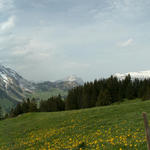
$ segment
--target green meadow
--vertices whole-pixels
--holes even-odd
[[[147,112],[149,118],[150,120],[150,101],[131,100],[133,101],[126,101],[120,104],[114,104],[110,106],[92,108],[88,109],[77,110],[60,112],[40,113],[29,113],[21,115],[15,118],[12,118],[0,121],[0,149],[3,150],[83,150],[81,149],[98,150],[147,150],[144,125],[142,116],[142,112]]]
[[[29,95],[25,95],[28,96],[26,97],[33,98],[41,100],[46,100],[51,97],[56,96],[60,94],[62,97],[66,97],[68,93],[68,91],[63,90],[55,88],[52,88],[48,91],[36,91]]]

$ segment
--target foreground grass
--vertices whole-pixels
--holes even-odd
[[[0,150],[23,150],[25,149],[30,150],[64,150],[71,149],[78,150],[76,149],[103,150],[146,150],[147,146],[145,136],[144,125],[141,113],[144,111],[148,113],[150,119],[150,101],[142,102],[138,100],[131,103],[126,103],[104,107],[100,107],[88,109],[71,111],[48,113],[30,113],[19,116],[15,118],[6,120],[0,121]]]

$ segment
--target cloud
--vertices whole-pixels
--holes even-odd
[[[9,10],[13,8],[14,8],[14,1],[12,0],[0,0],[0,12],[8,11]]]
[[[15,16],[17,16],[13,14],[15,14],[15,7],[14,0],[0,0],[0,33],[5,32],[6,30],[6,32],[15,26]]]
[[[136,51],[140,50],[139,46],[145,46],[145,49],[148,49],[148,40],[149,35],[147,31],[149,31],[148,17],[149,11],[149,5],[145,5],[147,0],[142,4],[143,0],[136,1],[134,0],[108,0],[104,1],[102,0],[90,1],[82,0],[84,1],[62,0],[60,5],[60,0],[47,0],[39,1],[35,0],[0,0],[0,61],[8,64],[21,73],[25,78],[37,80],[39,79],[50,80],[55,80],[70,74],[75,74],[90,78],[98,76],[100,72],[96,70],[101,67],[101,72],[105,73],[107,69],[112,70],[113,66],[121,66],[116,57],[121,56],[120,60],[131,53],[132,54]],[[125,52],[119,51],[122,46]],[[128,47],[133,45],[136,38],[136,43],[133,47]],[[124,49],[129,49],[132,48],[132,51],[127,51]],[[116,47],[118,47],[117,56],[116,55]],[[9,32],[13,30],[16,32]],[[15,22],[17,17],[17,23]]]
[[[90,66],[90,64],[86,63],[79,62],[67,61],[66,60],[64,67],[65,69],[70,70],[73,68],[77,70],[80,69],[81,70],[88,69]]]
[[[18,39],[19,43],[18,44],[16,43],[14,47],[12,49],[12,56],[16,58],[21,57],[21,58],[24,57],[28,62],[29,60],[34,62],[41,61],[45,61],[47,59],[52,57],[55,52],[54,51],[55,47],[49,42],[48,44],[46,41],[42,41],[42,39],[29,39],[24,38],[20,39],[22,40]],[[15,39],[16,41],[18,40],[16,39]]]
[[[15,26],[15,18],[16,17],[12,16],[10,17],[9,17],[7,21],[0,24],[0,30],[1,32],[10,30],[12,28]]]
[[[118,44],[116,44],[120,47],[127,47],[133,44],[134,40],[131,38],[126,41],[122,42]]]

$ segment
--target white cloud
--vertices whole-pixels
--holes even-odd
[[[134,40],[131,38],[126,41],[122,42],[121,42],[117,44],[119,47],[127,47],[133,44]]]
[[[61,6],[54,4],[54,9],[51,9],[52,0],[44,0],[41,2],[37,2],[37,0],[31,0],[31,3],[42,4],[43,6],[32,7],[28,0],[0,0],[0,61],[18,68],[19,72],[29,79],[51,79],[58,79],[69,74],[78,74],[86,76],[97,76],[96,73],[99,74],[96,69],[97,67],[106,68],[101,71],[106,72],[106,69],[111,70],[110,64],[117,66],[118,63],[114,52],[117,46],[124,49],[133,48],[132,52],[130,51],[127,52],[117,51],[117,56],[120,56],[122,60],[124,56],[139,50],[140,47],[136,48],[136,44],[143,46],[143,41],[148,42],[144,40],[148,38],[148,24],[145,24],[146,17],[141,17],[141,12],[146,15],[149,14],[147,9],[143,9],[146,11],[139,11],[146,7],[139,3],[144,0],[138,0],[138,3],[134,0],[112,0],[92,2],[87,1],[87,3],[77,2],[74,3],[73,0],[66,5],[66,0],[62,0],[63,2]],[[13,3],[7,3],[9,6],[6,5],[6,1],[15,1],[15,10],[9,9]],[[12,30],[15,25],[15,32],[7,32]],[[136,40],[134,47],[128,47],[134,44],[135,38]],[[14,15],[17,19],[17,25],[15,19],[15,17],[10,17]],[[139,26],[138,22],[142,23],[142,26]],[[147,37],[145,37],[145,32],[147,33]],[[134,21],[138,21],[136,25]],[[2,13],[1,9],[5,10]],[[95,72],[87,75],[90,72]],[[139,38],[143,36],[146,38]],[[108,59],[108,53],[110,54]],[[46,3],[49,5],[44,5]],[[46,6],[46,9],[43,7]]]
[[[9,10],[13,8],[14,8],[14,4],[13,0],[0,0],[0,12],[8,11]]]
[[[7,21],[0,24],[0,32],[8,31],[9,30],[15,26],[15,18],[16,17],[13,16],[9,17]]]
[[[16,57],[24,57],[28,60],[30,60],[35,61],[40,60],[44,61],[45,59],[50,58],[53,56],[55,47],[50,44],[52,43],[48,43],[38,39],[33,39],[31,40],[27,39],[23,39],[21,40],[17,39],[20,41],[20,45],[19,43],[14,47],[12,51],[12,55]],[[15,40],[17,40],[16,38]],[[26,41],[23,41],[24,40]]]

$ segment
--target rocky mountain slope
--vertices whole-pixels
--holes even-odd
[[[61,80],[56,81],[56,83],[69,82],[67,83],[71,82],[70,83],[74,82],[79,85],[83,85],[84,84],[83,80],[75,75],[70,75],[72,76],[68,76],[68,77]]]
[[[0,104],[5,110],[9,110],[13,105],[16,105],[16,103],[20,102],[25,98],[28,96],[31,96],[33,93],[38,92],[50,92],[53,88],[53,92],[56,89],[62,90],[66,91],[79,85],[83,84],[83,80],[75,76],[72,76],[65,79],[54,82],[47,81],[39,83],[34,83],[29,81],[25,79],[21,76],[15,71],[9,68],[0,65]]]

